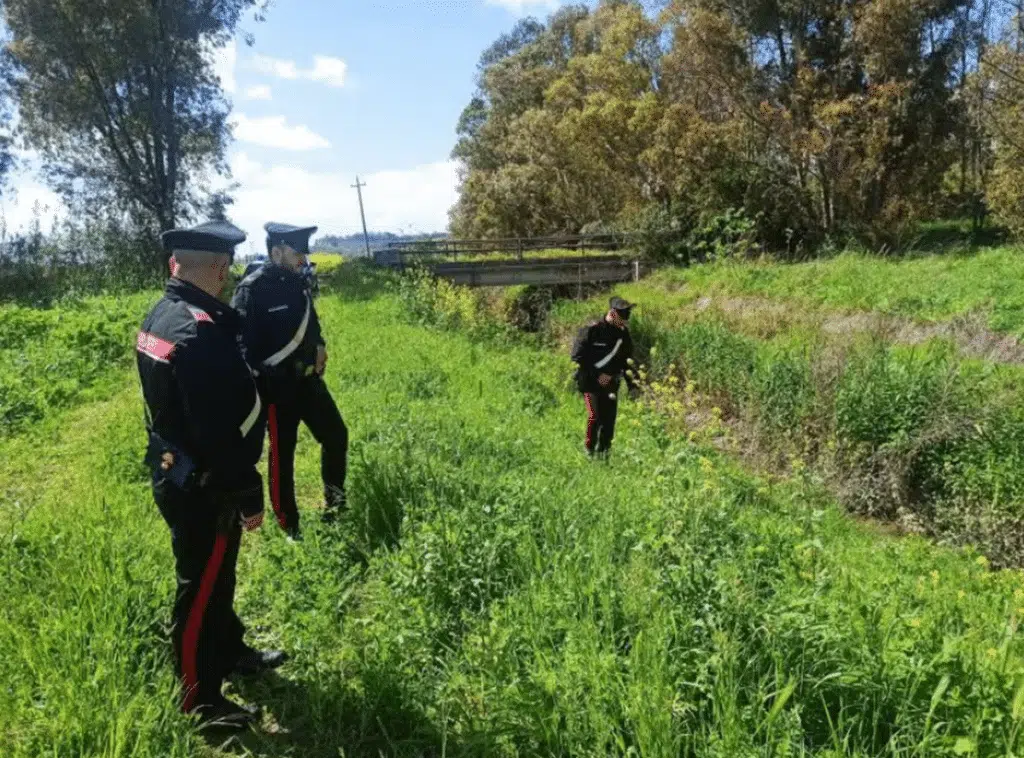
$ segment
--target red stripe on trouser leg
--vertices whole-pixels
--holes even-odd
[[[207,605],[216,583],[227,547],[227,536],[218,534],[210,557],[203,571],[198,592],[190,610],[183,635],[182,648],[182,671],[185,694],[183,710],[188,713],[193,709],[198,692],[199,681],[197,667],[198,645]]]
[[[275,404],[270,404],[268,410],[268,424],[270,440],[269,465],[270,471],[270,492],[272,504],[279,524],[282,528],[286,528],[287,520],[281,506],[280,487],[280,464],[277,410]]]
[[[596,435],[596,423],[597,419],[594,407],[594,399],[592,393],[585,393],[584,397],[588,413],[585,445],[589,449],[593,448]]]

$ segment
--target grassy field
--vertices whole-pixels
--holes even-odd
[[[321,275],[332,273],[340,266],[344,263],[344,258],[340,255],[328,253],[320,253],[314,252],[309,257],[310,261],[316,265],[318,273]]]
[[[641,304],[632,327],[646,369],[648,393],[661,406],[674,407],[689,427],[700,429],[712,414],[724,421],[748,464],[775,473],[805,466],[853,512],[895,522],[901,528],[953,545],[978,544],[1000,565],[1024,565],[1024,352],[1013,336],[994,328],[1017,329],[1012,287],[1021,264],[1019,250],[1004,247],[950,260],[936,257],[896,261],[850,254],[812,264],[730,263],[665,270],[641,282],[621,285],[615,292]],[[449,284],[420,281],[406,286],[407,311],[422,322],[489,339],[505,334],[514,322],[528,322],[536,343],[565,353],[572,334],[584,318],[604,313],[607,292],[584,302],[552,299],[548,293],[518,287],[498,293],[461,291]]]
[[[615,461],[607,466],[588,464],[580,450],[584,408],[568,386],[568,358],[492,333],[482,340],[408,323],[408,310],[392,289],[357,266],[336,273],[319,307],[332,354],[327,377],[352,430],[351,517],[334,529],[314,525],[302,546],[289,545],[271,524],[246,541],[240,563],[239,605],[256,642],[292,650],[294,661],[278,675],[236,690],[269,710],[262,730],[229,747],[203,744],[175,709],[164,627],[173,586],[170,545],[141,470],[141,401],[129,367],[104,377],[99,398],[46,415],[27,432],[0,441],[0,570],[6,578],[0,591],[0,754],[7,756],[186,756],[228,753],[258,756],[715,756],[1012,756],[1024,749],[1024,646],[1016,630],[1024,611],[1024,573],[991,570],[980,554],[936,547],[922,538],[896,539],[852,521],[806,476],[772,482],[749,475],[725,455],[668,432],[670,418],[653,406],[623,404]],[[316,507],[317,452],[303,431],[298,468],[301,507]],[[155,294],[144,294],[127,306],[142,311]],[[23,367],[25,382],[44,369],[35,363]],[[46,341],[31,349],[61,351]]]
[[[44,419],[77,404],[103,396],[107,384],[119,373],[135,363],[130,349],[140,318],[152,296],[148,293],[143,295],[94,297],[66,303],[62,306],[42,309],[13,305],[0,305],[0,439],[15,433],[25,432]]]
[[[992,329],[1024,337],[1024,251],[1014,246],[984,250],[975,254],[953,255],[926,255],[895,261],[888,261],[861,254],[847,253],[831,259],[799,264],[762,263],[737,265],[730,263],[664,271],[652,283],[656,288],[672,291],[685,283],[685,289],[676,293],[683,297],[703,293],[749,295],[792,301],[804,306],[870,310],[924,320],[939,320],[976,315],[982,317]]]

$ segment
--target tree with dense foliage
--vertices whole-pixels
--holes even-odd
[[[997,15],[990,0],[677,0],[664,2],[603,0],[592,10],[583,5],[565,7],[543,24],[528,18],[486,50],[480,61],[476,94],[460,119],[454,157],[462,163],[462,193],[452,213],[453,232],[470,236],[568,233],[594,226],[640,227],[653,222],[686,231],[699,228],[740,208],[755,224],[760,241],[777,249],[806,250],[826,238],[858,237],[878,248],[902,243],[920,220],[947,213],[983,219],[995,149],[994,193],[1013,194],[1013,160],[1000,158],[1009,143],[992,139],[983,62],[1002,53],[1013,60],[1001,62],[1003,99],[1019,108],[1021,92],[1012,90],[1021,53],[989,45]],[[1002,128],[1022,123],[1019,114],[1003,109]]]
[[[230,138],[229,107],[212,67],[211,53],[232,40],[242,16],[250,10],[260,16],[269,0],[4,0],[3,17],[10,34],[7,50],[25,144],[40,154],[46,178],[60,194],[96,215],[111,216],[139,232],[155,233],[172,227],[210,206],[223,209],[225,199],[210,192],[209,183],[215,176],[227,174],[225,155]]]
[[[1018,236],[1024,236],[1024,31],[1018,26],[1009,38],[994,46],[985,59],[979,77],[984,100],[983,123],[992,136],[992,174],[987,193],[990,208],[997,220]]]

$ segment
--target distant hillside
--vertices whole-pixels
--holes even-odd
[[[332,252],[350,256],[365,256],[365,245],[364,236],[360,233],[345,236],[329,235],[318,238],[313,242],[312,249],[319,252]],[[447,233],[440,232],[411,235],[399,235],[388,232],[372,232],[368,234],[371,251],[383,248],[389,243],[418,241],[428,239],[442,239],[448,237]]]

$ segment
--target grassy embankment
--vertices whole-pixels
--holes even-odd
[[[1024,265],[1017,249],[1003,247],[973,255],[917,257],[897,262],[852,254],[807,264],[733,263],[663,271],[641,283],[623,285],[616,291],[643,304],[633,327],[645,361],[650,399],[695,429],[714,428],[721,446],[735,449],[763,470],[788,472],[808,468],[855,512],[897,521],[902,527],[953,544],[978,543],[997,563],[1019,565],[1024,561],[1024,397],[1021,388],[1024,349],[1016,337],[1024,327],[1024,301],[1017,291]],[[563,352],[576,324],[605,307],[606,295],[582,303],[552,300],[550,293],[515,288],[499,293],[462,293],[448,285],[410,287],[411,308],[421,319],[485,335],[514,323],[540,330],[540,341]]]
[[[892,539],[852,522],[800,478],[774,484],[748,475],[721,453],[667,432],[666,417],[651,407],[625,404],[614,466],[590,466],[579,455],[582,407],[566,385],[567,359],[493,334],[485,341],[409,325],[405,306],[379,282],[352,266],[319,305],[332,353],[327,377],[352,428],[351,518],[332,532],[314,526],[302,546],[289,545],[272,525],[245,542],[238,603],[258,643],[283,645],[296,656],[280,677],[241,686],[242,692],[270,709],[264,731],[243,740],[255,756],[420,755],[870,756],[1015,755],[1022,749],[1024,648],[1015,632],[1024,608],[1024,575],[991,571],[977,554],[938,548],[923,539]],[[162,626],[173,584],[168,541],[137,460],[142,444],[140,400],[128,367],[103,381],[105,399],[64,411],[0,443],[5,475],[0,483],[0,567],[5,577],[0,604],[0,753],[6,756],[189,756],[209,752],[176,712]],[[304,432],[298,467],[303,508],[316,502],[317,452]],[[25,382],[41,364],[26,365]]]

